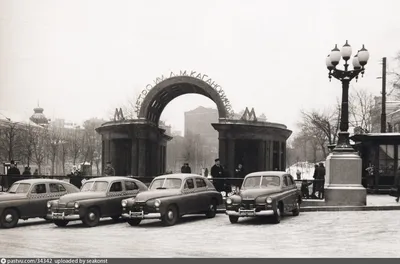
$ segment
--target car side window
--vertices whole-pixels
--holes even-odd
[[[286,177],[288,177],[288,181],[289,185],[295,185],[295,183],[293,178],[290,174],[289,176]]]
[[[203,180],[205,179],[197,178],[196,179],[196,184],[197,188],[203,188],[207,187],[207,185],[205,181]]]
[[[287,176],[284,176],[283,179],[283,186],[286,187],[289,185],[288,182]]]
[[[122,183],[120,182],[115,182],[111,185],[110,192],[121,192],[122,190]]]
[[[125,189],[126,191],[130,191],[139,189],[136,183],[132,181],[125,181]]]
[[[50,184],[49,185],[50,191],[51,193],[64,192],[66,191],[65,187],[61,184],[58,184],[52,183]]]
[[[194,183],[193,179],[187,179],[185,185],[185,189],[194,189]]]
[[[34,186],[31,192],[33,194],[41,194],[46,193],[46,185],[44,184],[38,184]]]

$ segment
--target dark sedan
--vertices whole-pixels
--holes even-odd
[[[28,179],[26,180],[21,180],[16,182],[4,193],[0,193],[0,227],[7,228],[15,227],[20,219],[26,220],[29,218],[34,218],[38,217],[46,219],[47,211],[46,205],[49,200],[57,199],[66,194],[79,192],[79,189],[72,185],[64,181],[48,179]]]
[[[298,189],[292,176],[284,172],[272,171],[266,171],[264,172],[255,172],[248,175],[245,178],[239,193],[226,199],[226,213],[229,217],[230,223],[237,223],[240,216],[242,217],[272,216],[275,223],[279,223],[281,220],[281,216],[286,212],[290,212],[295,216],[299,215],[300,209],[300,205],[302,200],[301,193]]]
[[[128,219],[128,223],[133,226],[139,225],[143,219],[161,219],[164,225],[173,226],[181,216],[189,214],[203,214],[212,219],[216,214],[217,206],[223,203],[222,195],[216,190],[211,182],[203,176],[192,174],[170,174],[156,177],[151,183],[148,191],[140,193],[135,198],[123,200],[122,203],[124,213],[123,217]]]
[[[97,225],[102,217],[110,217],[116,221],[119,219],[122,213],[121,200],[131,197],[135,197],[140,192],[147,190],[147,186],[138,180],[126,177],[109,176],[111,177],[101,177],[88,180],[83,185],[80,192],[63,196],[58,200],[50,201],[47,206],[48,208],[49,218],[53,220],[56,225],[62,227],[67,225],[72,220],[81,220],[87,227],[93,227]]]

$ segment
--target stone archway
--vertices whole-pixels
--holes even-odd
[[[159,83],[151,89],[144,99],[141,106],[138,116],[138,118],[144,118],[154,123],[158,123],[163,110],[173,99],[185,94],[199,94],[207,97],[214,101],[218,109],[219,117],[224,119],[228,118],[228,113],[224,103],[217,91],[204,81],[190,76],[179,76],[167,79]]]

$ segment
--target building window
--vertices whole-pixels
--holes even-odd
[[[394,175],[395,170],[394,149],[394,145],[379,145],[379,174],[382,175]]]

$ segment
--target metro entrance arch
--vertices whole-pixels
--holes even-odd
[[[246,108],[245,114],[239,119],[235,117],[230,103],[221,87],[205,74],[193,72],[182,71],[178,74],[171,73],[168,78],[161,77],[156,79],[153,85],[149,84],[139,96],[136,105],[137,119],[125,119],[122,112],[116,112],[116,116],[113,121],[107,122],[95,130],[102,135],[102,163],[104,168],[105,162],[110,161],[115,169],[117,175],[150,176],[155,176],[166,173],[166,152],[167,142],[173,138],[165,134],[165,130],[158,125],[163,110],[172,100],[182,95],[191,93],[198,94],[208,97],[216,104],[220,118],[217,123],[211,124],[219,133],[219,157],[222,164],[226,167],[228,174],[232,176],[238,163],[242,163],[247,172],[266,170],[286,170],[286,141],[292,132],[284,125],[275,123],[258,121],[252,109],[252,113]]]

